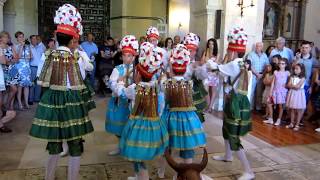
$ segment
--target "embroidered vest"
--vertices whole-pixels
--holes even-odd
[[[170,109],[170,111],[192,111],[196,110],[196,109],[193,104],[192,91],[192,81],[180,80],[170,79],[165,82],[165,90],[166,102],[168,102]]]
[[[138,84],[136,87],[136,96],[133,109],[132,112],[131,117],[135,117],[138,116],[147,118],[149,120],[155,120],[159,119],[158,108],[158,92],[156,87],[146,85]]]
[[[74,90],[82,90],[86,88],[83,81],[78,63],[79,55],[77,52],[73,54],[67,51],[59,50],[49,50],[45,52],[46,58],[44,63],[43,68],[39,77],[38,84],[44,87],[48,87],[51,89],[64,91],[69,89]],[[69,83],[70,86],[68,86],[68,81]]]

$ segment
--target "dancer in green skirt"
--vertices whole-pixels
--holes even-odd
[[[81,93],[86,87],[84,83],[84,77],[81,72],[84,70],[92,69],[92,65],[86,61],[82,59],[80,55],[76,52],[72,53],[71,50],[74,46],[74,38],[78,39],[82,33],[81,16],[76,8],[69,4],[65,4],[56,11],[54,22],[57,26],[56,35],[59,46],[57,50],[47,51],[46,56],[41,73],[39,77],[38,84],[44,87],[48,88],[41,97],[30,132],[31,136],[48,141],[46,148],[50,154],[46,168],[45,180],[55,180],[55,171],[60,156],[59,155],[62,151],[62,143],[67,141],[70,156],[68,164],[68,180],[77,180],[80,167],[80,158],[83,151],[83,141],[82,137],[87,134],[93,132],[93,127],[88,115],[88,107]]]
[[[232,161],[232,151],[235,151],[239,159],[245,170],[245,172],[240,176],[239,180],[247,180],[254,179],[255,176],[248,161],[241,143],[240,137],[245,136],[251,129],[251,116],[249,99],[251,95],[252,79],[252,74],[242,59],[245,53],[247,41],[247,36],[242,28],[236,27],[230,31],[228,38],[229,42],[227,52],[227,56],[231,62],[223,65],[215,65],[216,68],[211,69],[218,69],[223,76],[228,77],[228,81],[225,88],[226,97],[224,109],[223,128],[222,130],[225,143],[225,156],[213,156],[213,160],[228,161]],[[213,61],[212,64],[216,64]]]

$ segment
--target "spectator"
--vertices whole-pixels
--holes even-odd
[[[279,68],[278,64],[281,58],[281,57],[278,53],[276,56],[275,54],[272,58],[271,56],[271,60],[272,72],[274,72],[276,70],[280,69]]]
[[[312,83],[311,87],[313,87],[311,98],[314,112],[312,116],[311,115],[310,120],[315,121],[317,121],[318,125],[318,127],[315,131],[320,133],[320,121],[319,117],[320,113],[320,68],[318,67],[317,67],[313,74]]]
[[[106,90],[106,87],[103,81],[103,80],[106,74],[109,77],[111,75],[113,68],[113,58],[115,54],[115,50],[114,41],[112,37],[107,37],[105,40],[103,45],[99,47],[100,56],[98,64],[99,86],[99,90],[103,95]]]
[[[119,41],[116,45],[116,49],[115,50],[113,59],[114,61],[114,67],[123,63],[121,50],[120,47],[120,43]]]
[[[273,45],[272,45],[268,46],[268,47],[265,52],[265,53],[270,60],[270,55],[273,49],[275,49],[275,46]]]
[[[46,48],[52,50],[56,49],[56,43],[55,39],[51,38],[47,40],[46,44]]]
[[[147,41],[147,38],[145,36],[141,36],[139,39],[139,45],[143,44],[142,43]]]
[[[86,52],[92,63],[93,63],[94,69],[91,73],[90,71],[90,82],[92,87],[95,88],[95,78],[96,64],[95,57],[98,53],[98,49],[97,45],[93,42],[94,40],[94,35],[92,33],[88,33],[87,36],[87,41],[85,41],[82,43],[81,44],[81,48]]]
[[[24,35],[25,34],[19,31],[15,33],[15,34],[18,44],[15,45],[15,49],[18,55],[19,60],[16,66],[18,70],[19,79],[18,83],[19,82],[17,98],[19,105],[19,110],[30,109],[28,102],[29,94],[29,87],[32,85],[31,78],[30,61],[32,57],[32,54],[29,42],[25,40]],[[22,90],[23,92],[24,102],[25,106],[24,107],[21,100],[22,96]]]
[[[210,112],[212,111],[215,100],[218,93],[220,81],[219,82],[219,77],[217,73],[218,72],[208,72],[208,75],[206,80],[204,82],[206,83],[204,84],[208,86],[209,93],[206,98],[207,100],[208,106],[206,110],[206,112]],[[212,61],[218,63],[219,63],[218,47],[216,39],[210,38],[207,42],[205,51],[203,52],[201,60],[202,63],[210,63],[207,61]]]
[[[181,42],[181,39],[179,35],[175,35],[177,36],[174,36],[174,42],[173,43],[174,47],[178,44],[182,43]]]
[[[19,79],[18,71],[16,65],[17,60],[18,60],[16,51],[15,50],[12,46],[8,45],[10,41],[10,37],[9,33],[5,32],[1,32],[0,35],[0,46],[5,57],[6,62],[3,66],[4,74],[4,78],[6,86],[7,87],[9,87],[8,98],[7,97],[6,108],[6,116],[5,116],[1,119],[2,123],[4,123],[8,122],[14,118],[16,114],[14,110],[14,98],[17,92],[17,86]]]
[[[296,55],[294,64],[298,63],[303,64],[305,68],[305,84],[304,88],[306,97],[306,103],[308,103],[309,98],[311,90],[310,83],[311,83],[311,79],[313,68],[317,65],[317,61],[314,58],[311,53],[311,42],[305,41],[303,41],[301,47],[301,53],[298,52]]]
[[[0,124],[0,132],[3,133],[8,133],[12,131],[12,130],[5,126],[3,121],[2,123],[2,119],[3,114],[2,110],[3,100],[2,95],[3,97],[2,91],[3,93],[6,89],[5,84],[4,72],[2,66],[3,64],[4,66],[7,64],[8,60],[5,54],[6,48],[7,48],[7,44],[8,36],[9,36],[7,32],[1,32],[0,35],[0,119],[1,117]]]
[[[252,84],[252,95],[250,100],[251,104],[251,109],[255,109],[252,107],[256,107],[256,110],[260,111],[262,107],[262,103],[263,85],[263,81],[262,76],[263,78],[263,72],[267,64],[268,65],[269,64],[269,60],[267,56],[263,51],[263,43],[258,41],[255,45],[255,50],[249,53],[247,59],[251,60],[252,66],[253,79]]]
[[[269,58],[274,56],[275,55],[279,54],[282,58],[284,58],[288,59],[289,64],[288,64],[289,66],[292,62],[294,57],[293,52],[292,50],[286,47],[285,46],[285,39],[283,37],[279,37],[276,41],[275,46],[276,44],[276,48],[272,50],[270,55]]]
[[[173,48],[173,41],[171,37],[167,37],[169,38],[166,38],[164,48],[165,46],[165,50],[166,50],[168,54],[170,54]]]
[[[37,36],[35,35],[31,35],[30,38],[31,43],[30,48],[31,48],[32,56],[30,63],[31,77],[32,86],[30,87],[29,100],[29,104],[31,105],[35,102],[40,102],[41,88],[38,84],[37,86],[36,77],[37,71],[39,63],[40,63],[42,54],[45,52],[45,49],[43,49],[42,45],[37,43]]]
[[[40,35],[37,35],[36,37],[37,41],[37,45],[40,47],[43,52],[45,52],[46,48],[47,47],[43,44],[42,39]]]

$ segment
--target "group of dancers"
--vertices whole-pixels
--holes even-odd
[[[113,71],[107,84],[112,91],[112,96],[109,100],[106,115],[106,131],[115,135],[119,140],[118,148],[108,153],[112,155],[119,155],[132,162],[135,176],[127,179],[150,180],[146,162],[158,158],[159,165],[158,174],[159,178],[164,178],[166,162],[164,155],[165,150],[169,149],[174,158],[178,158],[185,164],[192,164],[195,154],[195,149],[206,147],[206,134],[203,127],[206,93],[202,82],[208,76],[208,72],[218,72],[225,78],[226,102],[224,110],[223,133],[226,151],[224,156],[213,156],[213,160],[232,161],[232,151],[235,151],[245,170],[239,179],[253,179],[254,175],[244,152],[240,137],[246,135],[251,129],[250,106],[248,98],[250,91],[250,81],[252,75],[248,69],[248,63],[244,62],[242,58],[245,53],[247,36],[242,28],[233,28],[228,37],[229,42],[227,56],[230,62],[226,64],[219,65],[213,61],[202,62],[196,60],[196,54],[200,41],[198,36],[193,33],[187,33],[182,44],[177,44],[170,54],[158,46],[159,32],[155,27],[150,27],[147,31],[148,42],[144,42],[139,46],[137,39],[132,35],[126,35],[121,41],[120,46],[122,53],[123,64],[116,66]],[[56,32],[59,49],[47,52],[39,77],[38,83],[47,89],[41,98],[30,132],[31,136],[49,141],[47,147],[49,157],[46,167],[46,180],[53,180],[59,158],[65,144],[69,148],[68,179],[73,180],[78,179],[81,155],[83,151],[83,136],[94,131],[88,113],[94,106],[89,85],[85,80],[85,71],[89,71],[93,68],[85,54],[76,49],[76,41],[82,33],[81,16],[76,8],[69,4],[65,4],[57,10],[54,21],[57,26]],[[174,179],[182,179],[178,175]]]

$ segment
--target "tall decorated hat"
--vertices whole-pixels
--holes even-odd
[[[56,12],[56,14],[54,18],[54,23],[57,24],[57,28],[56,32],[57,32],[69,35],[74,37],[75,38],[79,39],[79,36],[82,35],[83,31],[83,28],[81,23],[82,19],[80,14],[78,10],[73,6],[69,4],[64,4],[63,6],[59,7],[59,8]]]
[[[191,33],[189,33],[186,35],[185,35],[183,43],[184,43],[184,45],[188,48],[186,49],[192,50],[196,50],[198,48],[200,41],[199,36],[195,34],[190,32]]]
[[[151,79],[152,77],[157,71],[161,67],[162,63],[162,57],[163,59],[162,51],[160,51],[160,48],[154,48],[152,44],[148,42],[143,42],[145,43],[141,44],[140,49],[139,62],[137,66],[136,65],[137,69],[141,75],[142,76],[147,79]]]
[[[159,32],[157,28],[152,26],[150,26],[147,30],[146,34],[148,39],[151,38],[159,39],[160,35],[159,37]]]
[[[121,40],[120,44],[120,47],[122,51],[122,53],[131,53],[129,54],[137,55],[138,53],[139,45],[137,39],[136,40],[135,36],[131,35],[127,35]]]
[[[172,64],[172,69],[175,74],[183,74],[186,72],[188,64],[190,63],[190,53],[185,45],[181,44],[179,44],[172,50],[171,54],[170,59],[171,66]]]
[[[228,42],[229,42],[228,46],[228,50],[238,52],[242,52],[243,54],[246,50],[246,47],[248,39],[247,35],[244,30],[244,29],[240,27],[236,27],[231,29],[228,35]]]

